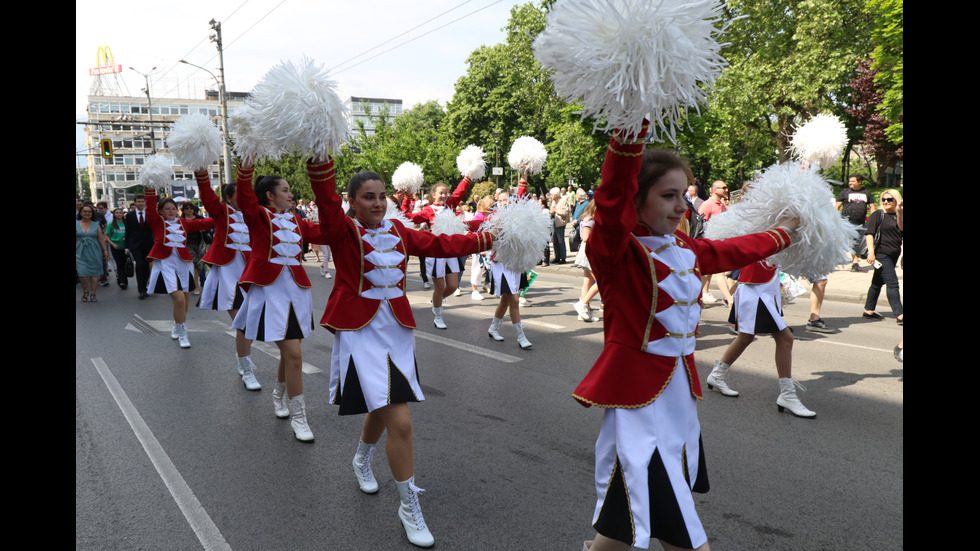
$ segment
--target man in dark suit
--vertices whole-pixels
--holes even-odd
[[[131,254],[133,258],[140,300],[146,298],[150,269],[146,256],[152,248],[154,239],[147,217],[146,202],[144,195],[137,195],[135,199],[135,209],[129,211],[125,218],[125,244],[127,254]]]

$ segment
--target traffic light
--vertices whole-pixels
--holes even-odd
[[[103,159],[111,159],[113,155],[112,146],[112,139],[101,139],[101,155]]]

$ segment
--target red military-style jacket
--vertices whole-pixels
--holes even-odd
[[[738,279],[739,283],[762,284],[770,282],[778,273],[778,267],[767,263],[763,259],[747,266],[743,267],[739,273]]]
[[[312,286],[301,261],[302,249],[302,241],[320,244],[324,243],[319,226],[302,219],[295,215],[284,216],[260,204],[251,183],[254,171],[253,167],[240,167],[237,178],[236,199],[249,229],[251,253],[239,283],[246,291],[252,283],[264,286],[272,284],[286,269],[290,271],[296,284],[306,289]],[[295,231],[289,231],[276,225],[277,220],[295,224]],[[302,237],[296,241],[290,241],[294,234]],[[289,250],[294,254],[282,254],[279,250]]]
[[[405,292],[407,262],[410,256],[445,258],[464,256],[489,249],[492,245],[492,234],[484,232],[436,236],[429,232],[412,230],[393,220],[384,220],[378,229],[365,228],[357,221],[345,215],[341,206],[341,198],[336,192],[333,163],[329,161],[325,163],[308,163],[308,171],[318,207],[322,234],[336,260],[337,270],[332,291],[320,324],[332,332],[362,329],[374,318],[382,304],[387,303],[398,322],[405,327],[416,328],[410,304]],[[400,270],[401,276],[393,286],[399,290],[384,300],[363,296],[376,287],[366,275],[376,268]],[[394,247],[381,252],[388,253],[394,251],[401,253],[400,261],[395,266],[375,266],[365,257],[374,251],[369,239],[371,233],[384,233],[386,241],[394,243]]]
[[[154,245],[146,257],[151,259],[162,260],[171,256],[175,250],[182,261],[193,261],[192,257],[185,245],[188,232],[203,231],[214,226],[214,220],[210,218],[187,220],[178,215],[175,219],[180,225],[180,232],[171,232],[168,236],[167,223],[158,213],[156,191],[153,187],[145,190],[147,220],[154,237]]]
[[[595,195],[596,207],[595,222],[586,251],[604,301],[604,348],[590,371],[573,392],[573,396],[584,406],[639,408],[653,402],[671,379],[679,359],[688,372],[692,394],[699,399],[703,396],[692,352],[680,358],[647,353],[648,344],[668,336],[667,331],[653,315],[672,306],[675,300],[658,287],[658,283],[671,274],[671,268],[653,258],[650,251],[635,236],[651,235],[646,225],[638,224],[633,199],[638,190],[637,178],[641,169],[644,130],[636,140],[628,141],[617,135],[611,139],[602,170],[602,182]],[[719,241],[692,238],[680,232],[674,234],[678,246],[690,249],[695,255],[694,273],[698,277],[703,273],[718,273],[744,266],[775,253],[790,245],[790,235],[783,228]],[[696,334],[697,326],[687,329]]]
[[[247,226],[242,231],[235,228],[236,223],[233,218],[238,211],[222,201],[218,194],[211,188],[210,179],[206,171],[196,171],[195,176],[197,181],[201,199],[210,215],[215,221],[215,233],[213,241],[202,261],[215,266],[225,266],[232,262],[236,255],[242,255],[246,263],[250,254]],[[250,185],[249,181],[244,185]]]
[[[441,209],[437,211],[432,204],[424,206],[419,212],[412,212],[412,202],[410,198],[407,194],[399,208],[405,217],[416,224],[432,224]],[[456,207],[460,204],[472,182],[469,177],[464,177],[455,188],[443,207],[455,211]],[[475,231],[479,227],[469,224],[471,229]]]

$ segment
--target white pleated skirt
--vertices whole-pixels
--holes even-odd
[[[667,386],[654,402],[644,407],[632,409],[614,408],[606,409],[596,448],[595,482],[598,497],[592,524],[600,534],[644,549],[648,548],[652,537],[684,548],[695,548],[707,542],[707,537],[696,511],[692,491],[705,492],[708,488],[707,474],[702,455],[700,426],[687,372],[679,361]]]
[[[243,302],[232,324],[233,328],[242,331],[246,338],[265,342],[275,342],[285,340],[306,338],[315,328],[312,310],[312,290],[296,284],[289,269],[284,269],[279,276],[271,285],[265,286],[254,284],[250,285]]]
[[[413,330],[398,323],[387,302],[383,302],[373,320],[361,330],[336,332],[332,352],[329,399],[331,403],[340,406],[339,415],[350,415],[366,413],[394,403],[420,402],[425,400],[419,381],[415,356],[416,346]]]
[[[518,273],[507,269],[499,262],[493,261],[491,264],[491,293],[496,296],[501,296],[506,293],[513,294],[519,294],[522,288],[527,287],[527,278],[526,274]]]
[[[203,286],[199,308],[220,311],[227,311],[240,308],[244,299],[244,291],[239,287],[238,282],[245,268],[245,258],[240,254],[236,254],[229,264],[221,266],[212,265]]]
[[[778,332],[788,327],[782,316],[779,278],[778,274],[768,283],[759,284],[739,283],[733,298],[734,304],[728,320],[735,324],[738,332],[750,334],[770,334]]]
[[[193,262],[181,260],[175,249],[171,255],[162,260],[153,259],[150,272],[147,288],[153,294],[169,294],[177,291],[188,292],[192,291],[193,281]]]
[[[444,277],[449,273],[454,273],[458,274],[462,273],[464,266],[461,265],[458,258],[437,258],[425,257],[425,264],[426,274],[430,277],[437,278]]]

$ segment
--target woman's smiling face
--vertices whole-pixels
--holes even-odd
[[[637,219],[649,227],[658,235],[669,235],[674,233],[688,209],[684,196],[688,186],[688,181],[685,172],[679,169],[673,169],[666,173],[649,188],[645,201],[637,207]]]

